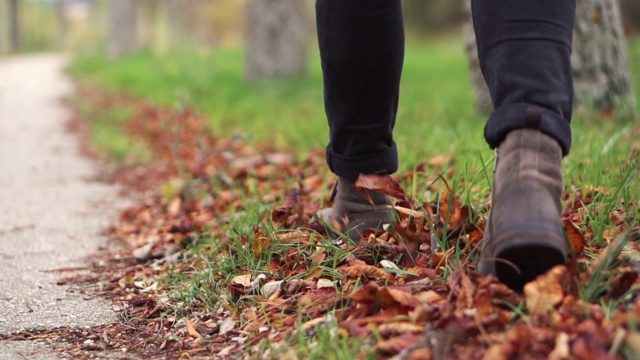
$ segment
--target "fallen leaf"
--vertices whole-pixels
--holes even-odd
[[[271,244],[270,238],[263,236],[261,237],[257,237],[254,241],[252,245],[252,249],[255,257],[256,256],[257,257],[268,249]]]
[[[484,236],[484,225],[478,225],[474,230],[470,232],[468,238],[468,242],[471,244],[476,244],[480,242]]]
[[[132,251],[132,254],[137,260],[142,261],[146,260],[150,258],[151,258],[151,252],[153,248],[154,244],[153,243],[149,243]]]
[[[235,322],[232,317],[227,317],[229,318],[224,319],[219,328],[219,335],[223,335],[227,333],[232,330],[235,326]]]
[[[593,334],[581,334],[571,342],[571,354],[573,359],[587,360],[614,359],[608,353],[608,344],[605,342],[598,339]]]
[[[433,355],[433,353],[431,349],[423,346],[423,347],[418,348],[410,351],[408,355],[403,358],[405,360],[417,360],[432,359]]]
[[[390,261],[386,260],[382,260],[379,264],[384,268],[388,269],[392,269],[399,270],[400,268],[394,263]]]
[[[396,354],[412,346],[423,339],[424,335],[420,334],[410,333],[406,333],[399,336],[393,337],[387,340],[380,342],[376,344],[376,350],[388,354]]]
[[[381,336],[387,338],[385,337],[395,336],[407,333],[414,333],[419,334],[424,332],[424,326],[419,324],[412,323],[412,322],[401,321],[399,322],[393,322],[381,324],[377,329]]]
[[[510,357],[508,353],[503,344],[495,343],[490,346],[483,357],[483,360],[508,360]]]
[[[373,282],[369,282],[352,293],[346,296],[346,298],[356,302],[369,302],[371,303],[380,301],[382,299],[378,295],[381,290],[380,286]]]
[[[260,288],[260,292],[265,299],[269,299],[270,298],[276,293],[281,290],[280,289],[281,285],[282,286],[283,281],[281,280],[279,281],[271,281],[263,285],[261,289]]]
[[[444,167],[445,164],[449,161],[449,157],[440,154],[431,158],[428,163],[430,167],[436,168],[440,169]]]
[[[351,278],[358,278],[362,276],[365,276],[371,279],[379,279],[388,281],[390,283],[394,283],[395,279],[393,275],[381,269],[374,266],[368,265],[362,262],[351,262],[349,265],[338,268],[338,270],[343,276]]]
[[[167,212],[170,214],[174,215],[178,214],[181,208],[182,204],[182,200],[178,195],[171,200],[167,206]]]
[[[626,271],[620,275],[612,281],[607,290],[605,298],[608,300],[621,298],[633,285],[640,275],[635,271]]]
[[[416,299],[417,299],[421,302],[428,305],[438,305],[446,302],[446,298],[445,298],[439,294],[434,291],[430,290],[428,290],[416,294],[414,295]]]
[[[322,279],[318,279],[316,287],[317,289],[329,287],[329,288],[333,288],[335,285],[335,283],[329,279],[321,278]]]
[[[632,351],[632,352],[636,354],[640,354],[640,333],[634,332],[629,332],[626,337],[626,341],[625,341],[627,345]]]
[[[584,236],[574,225],[569,219],[563,219],[565,229],[565,233],[570,243],[572,251],[572,257],[577,258],[583,251],[587,244],[586,240]]]
[[[238,275],[233,277],[231,281],[232,285],[233,284],[241,285],[245,287],[250,287],[251,285],[251,280],[252,274],[245,274],[241,275]]]
[[[562,278],[567,274],[567,270],[565,266],[560,265],[551,269],[546,273],[537,277],[534,281],[527,283],[524,288],[525,305],[531,314],[545,314],[554,309],[557,305],[561,303],[565,295],[561,284]]]
[[[549,355],[548,360],[562,360],[569,359],[571,354],[570,353],[569,337],[567,333],[563,332],[556,337],[556,342],[555,346],[553,350]]]
[[[335,302],[337,298],[335,288],[331,287],[326,287],[320,289],[307,291],[300,299],[298,303],[302,308],[307,308],[304,310],[308,315],[310,310],[314,310],[317,312],[322,312],[332,307]]]
[[[406,195],[399,185],[391,176],[387,175],[364,174],[360,174],[355,184],[356,190],[361,192],[369,190],[387,195],[391,197],[404,200],[406,199]]]
[[[396,303],[402,306],[405,306],[413,308],[416,304],[416,299],[412,294],[410,288],[406,287],[385,287],[382,291],[381,296],[385,296],[385,293]]]
[[[190,319],[186,319],[186,321],[185,322],[188,334],[194,338],[200,338],[202,337],[200,333],[196,330],[196,328],[194,324]]]

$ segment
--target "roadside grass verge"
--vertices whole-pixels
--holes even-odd
[[[359,291],[376,279],[377,285],[405,284],[416,278],[431,279],[423,289],[443,296],[451,288],[450,298],[461,298],[451,283],[463,280],[477,255],[470,240],[473,227],[486,217],[493,156],[481,138],[484,117],[475,113],[460,39],[450,39],[408,45],[396,135],[403,165],[398,177],[418,214],[426,213],[425,203],[440,213],[442,224],[424,230],[432,232],[441,249],[421,249],[420,257],[428,266],[408,266],[408,254],[389,252],[396,247],[365,248],[332,245],[325,236],[299,217],[328,196],[326,171],[317,156],[326,136],[318,64],[314,61],[309,78],[247,84],[242,81],[241,52],[235,49],[181,55],[171,54],[155,57],[144,52],[113,62],[102,57],[80,58],[71,69],[75,75],[89,78],[113,92],[124,91],[165,107],[194,107],[203,114],[214,136],[235,139],[219,150],[229,159],[207,178],[175,173],[164,180],[163,192],[152,200],[164,217],[149,231],[139,228],[132,245],[140,246],[164,228],[173,210],[180,216],[191,200],[203,207],[220,202],[224,204],[204,228],[178,241],[190,255],[172,265],[167,265],[158,280],[165,291],[162,317],[184,337],[186,319],[195,319],[206,326],[214,318],[218,327],[230,318],[234,325],[232,344],[239,345],[250,333],[247,357],[349,358],[393,353],[402,343],[392,341],[401,330],[388,326],[399,318],[404,326],[415,319],[403,312],[368,330],[366,337],[353,334],[364,330],[345,310],[370,306]],[[571,154],[564,160],[566,225],[574,228],[589,242],[575,265],[582,277],[578,296],[591,305],[585,305],[579,322],[597,318],[602,311],[607,321],[632,310],[633,304],[622,300],[636,297],[637,287],[632,286],[618,296],[604,296],[628,269],[628,260],[618,260],[618,252],[610,256],[597,281],[589,281],[591,264],[625,227],[640,224],[638,167],[640,154],[639,125],[579,115],[573,121],[574,140]],[[246,166],[246,174],[234,176],[234,164],[243,163],[255,152],[242,150],[253,145],[275,152],[296,150],[297,163],[258,162],[258,166]],[[550,325],[532,315],[522,303],[509,303],[511,319],[493,334],[502,339],[522,322],[538,328]],[[121,120],[96,121],[96,127],[116,125],[116,129],[102,132],[113,139],[102,144],[139,144],[136,140],[120,141]],[[356,259],[382,270],[382,259],[400,264],[400,268],[353,276]],[[469,348],[483,353],[496,344],[476,332],[468,341]],[[109,111],[94,109],[84,115],[90,119],[102,112],[106,118],[135,116],[135,111],[116,108]],[[468,218],[456,224],[455,213],[442,210],[446,203],[449,209],[471,208]],[[630,41],[631,64],[640,63],[640,40]],[[332,288],[332,301],[310,295],[322,293],[320,282]],[[284,218],[274,217],[274,211],[285,202]],[[633,318],[625,331],[637,335]],[[636,83],[640,89],[639,69],[632,66]],[[629,344],[615,351],[631,353]],[[239,348],[231,348],[217,353],[232,354]],[[117,145],[114,154],[127,153]],[[265,287],[276,286],[277,296]],[[445,197],[447,186],[454,198]],[[297,196],[287,190],[299,188]],[[403,333],[416,335],[413,328]]]
[[[280,148],[294,149],[301,154],[314,147],[324,147],[328,138],[328,128],[323,108],[321,72],[317,54],[310,54],[309,75],[305,78],[248,83],[243,80],[243,52],[236,48],[225,48],[198,52],[156,55],[146,52],[134,54],[115,61],[102,56],[79,56],[70,67],[71,73],[89,79],[113,91],[124,91],[159,105],[171,107],[192,106],[205,115],[214,134],[221,136],[242,135],[257,143],[269,142]],[[485,152],[490,156],[481,136],[484,123],[483,117],[475,113],[467,72],[467,65],[460,42],[456,37],[409,45],[407,50],[401,90],[401,101],[395,134],[401,156],[402,170],[407,170],[419,162],[439,154],[460,153],[464,155]]]

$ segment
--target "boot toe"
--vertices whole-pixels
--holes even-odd
[[[367,229],[381,229],[393,223],[394,219],[394,213],[392,209],[381,209],[365,212],[356,213],[345,216],[341,218],[336,215],[333,208],[325,208],[317,212],[318,216],[324,221],[333,226],[336,223],[341,227],[337,230],[352,240],[357,242],[360,241],[363,231]],[[338,235],[332,230],[332,237]]]
[[[565,254],[563,250],[551,244],[546,244],[538,240],[530,243],[511,247],[496,252],[495,267],[495,274],[502,283],[519,292],[522,292],[525,284],[534,280],[540,275],[545,273],[556,265],[561,265],[565,264]]]

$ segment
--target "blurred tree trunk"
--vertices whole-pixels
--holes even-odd
[[[139,46],[150,48],[153,48],[156,42],[156,26],[158,15],[158,2],[155,0],[139,0],[137,26],[138,24],[138,36]]]
[[[65,48],[66,44],[66,40],[68,29],[68,24],[66,16],[66,5],[65,0],[55,0],[55,11],[58,29],[57,30],[57,45],[59,49]]]
[[[181,4],[179,4],[179,0],[163,0],[162,4],[165,17],[164,18],[166,22],[166,39],[168,48],[174,49],[181,46],[181,42],[183,31],[182,23],[183,23],[181,8]]]
[[[0,1],[0,16],[6,17],[0,20],[0,54],[8,53],[9,49],[9,35],[8,20],[8,16],[5,14],[8,14],[7,5],[6,1]]]
[[[604,114],[609,114],[615,110],[615,115],[620,118],[634,118],[635,96],[633,92],[626,51],[626,43],[624,35],[620,10],[618,1],[604,0],[578,0],[573,46],[572,62],[576,95],[576,104],[583,109],[599,111]]]
[[[173,49],[183,49],[188,48],[191,43],[185,28],[189,21],[185,17],[185,8],[193,5],[187,0],[161,0],[158,9],[158,20],[155,34],[156,38],[154,44],[154,50],[163,53]]]
[[[610,114],[615,108],[615,115],[620,118],[632,118],[634,114],[634,97],[626,54],[626,46],[618,2],[609,0],[579,0],[576,13],[576,21],[574,31],[572,62],[576,94],[575,101],[578,110],[587,111],[597,111],[602,114]],[[466,29],[466,48],[470,66],[472,82],[478,109],[483,112],[491,112],[492,106],[488,90],[480,69],[470,13],[470,0],[467,0],[469,19]]]
[[[309,28],[307,10],[307,2],[298,0],[249,0],[247,4],[246,54],[245,63],[245,75],[248,80],[256,80],[264,78],[305,75],[307,66],[307,51]]]
[[[137,29],[137,0],[109,0],[107,5],[108,7],[108,30],[107,51],[109,56],[116,57],[134,51],[138,48]]]
[[[10,13],[9,18],[10,25],[11,51],[16,52],[21,51],[23,43],[22,38],[22,32],[20,18],[20,0],[10,0]]]

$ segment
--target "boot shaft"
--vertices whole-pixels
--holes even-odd
[[[558,212],[562,211],[560,201],[563,189],[561,167],[562,151],[557,141],[549,136],[542,133],[538,130],[530,129],[523,129],[510,132],[496,151],[496,162],[493,189],[493,198],[500,198],[503,192],[511,186],[518,182],[530,182],[538,184],[547,189],[555,201]]]

